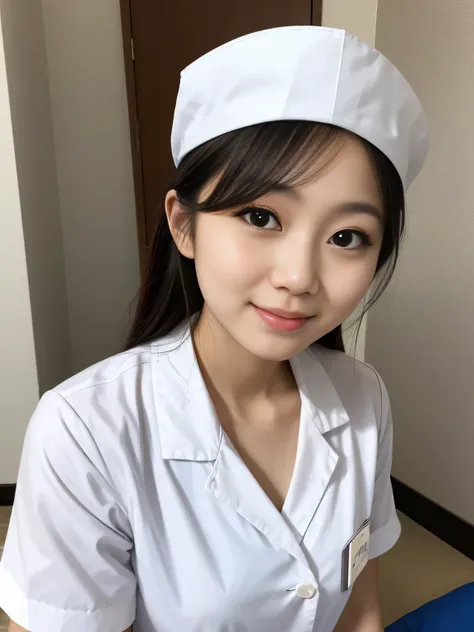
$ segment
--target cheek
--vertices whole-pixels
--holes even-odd
[[[195,242],[195,265],[202,292],[205,296],[211,293],[220,292],[224,294],[248,287],[256,283],[261,275],[264,267],[263,256],[259,258],[251,239],[231,224],[237,220],[215,216],[210,218],[204,217],[196,229]]]
[[[375,275],[378,255],[369,257],[365,257],[358,260],[355,258],[351,261],[347,257],[347,260],[342,260],[335,265],[329,266],[327,275],[325,275],[324,282],[326,294],[330,303],[334,308],[344,312],[350,313],[355,309],[369,289]]]

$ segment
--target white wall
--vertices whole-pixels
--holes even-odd
[[[26,423],[36,403],[38,396],[38,386],[25,250],[20,201],[10,108],[10,101],[7,82],[2,26],[5,3],[1,2],[0,7],[0,215],[1,220],[0,241],[0,294],[1,300],[0,323],[0,425],[0,483],[10,483],[16,480],[19,456]]]
[[[135,208],[120,17],[119,0],[42,0],[57,163],[69,312],[72,359],[71,370],[75,371],[117,351],[123,343],[128,323],[128,307],[138,289],[139,271]]]
[[[474,355],[474,257],[471,237],[474,233],[474,221],[472,183],[474,170],[474,84],[473,77],[474,41],[474,3],[463,0],[386,0],[379,4],[376,44],[406,75],[424,103],[432,127],[432,147],[427,166],[408,197],[408,235],[394,284],[369,318],[366,358],[380,370],[388,385],[394,411],[395,429],[394,475],[402,481],[468,521],[474,523],[473,485],[474,481],[474,428],[472,403]]]
[[[19,189],[25,242],[40,393],[62,381],[70,372],[70,344],[59,202],[56,171],[42,14],[40,0],[1,0],[4,44]]]
[[[375,42],[377,18],[378,0],[323,0],[322,25],[333,28],[344,29],[374,47]],[[343,329],[345,346],[346,350],[360,360],[364,361],[365,355],[366,337],[367,317],[363,318],[359,332],[353,324],[359,320],[360,309],[344,325]]]
[[[128,308],[139,286],[139,270],[134,197],[119,6],[118,0],[0,0],[1,20],[5,49],[0,55],[0,288],[2,304],[0,327],[0,464],[0,484],[15,482],[25,428],[41,393],[81,368],[117,351],[122,345],[129,321]]]

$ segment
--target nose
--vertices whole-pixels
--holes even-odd
[[[281,246],[278,251],[272,273],[272,284],[277,289],[287,289],[292,295],[312,294],[316,294],[320,288],[319,268],[315,244],[307,241],[299,240]]]

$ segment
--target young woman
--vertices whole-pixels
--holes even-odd
[[[386,389],[375,370],[343,354],[341,325],[356,309],[377,277],[374,301],[392,273],[404,224],[404,191],[422,167],[427,148],[427,126],[420,104],[405,80],[383,56],[341,30],[291,26],[242,37],[202,57],[183,72],[171,139],[177,170],[164,205],[127,350],[87,370],[44,395],[28,429],[10,529],[0,569],[0,604],[12,619],[11,629],[38,632],[121,632],[133,625],[135,632],[381,632],[382,626],[377,591],[377,558],[395,544],[400,532],[390,484],[392,425]]]

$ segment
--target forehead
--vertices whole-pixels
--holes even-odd
[[[329,155],[320,156],[310,167],[294,188],[301,200],[317,200],[318,202],[331,204],[340,202],[349,203],[354,201],[365,202],[380,206],[382,202],[374,164],[366,148],[360,139],[351,134],[343,132],[341,136],[341,141],[336,150]]]
[[[309,147],[287,172],[282,182],[269,189],[261,189],[254,199],[275,194],[295,192],[294,199],[299,202],[318,198],[322,203],[342,200],[347,203],[356,200],[380,206],[382,202],[373,161],[361,139],[349,132],[338,130],[337,138],[322,152],[316,147]],[[222,175],[218,173],[205,184],[199,194],[199,201],[207,200],[214,190]]]

